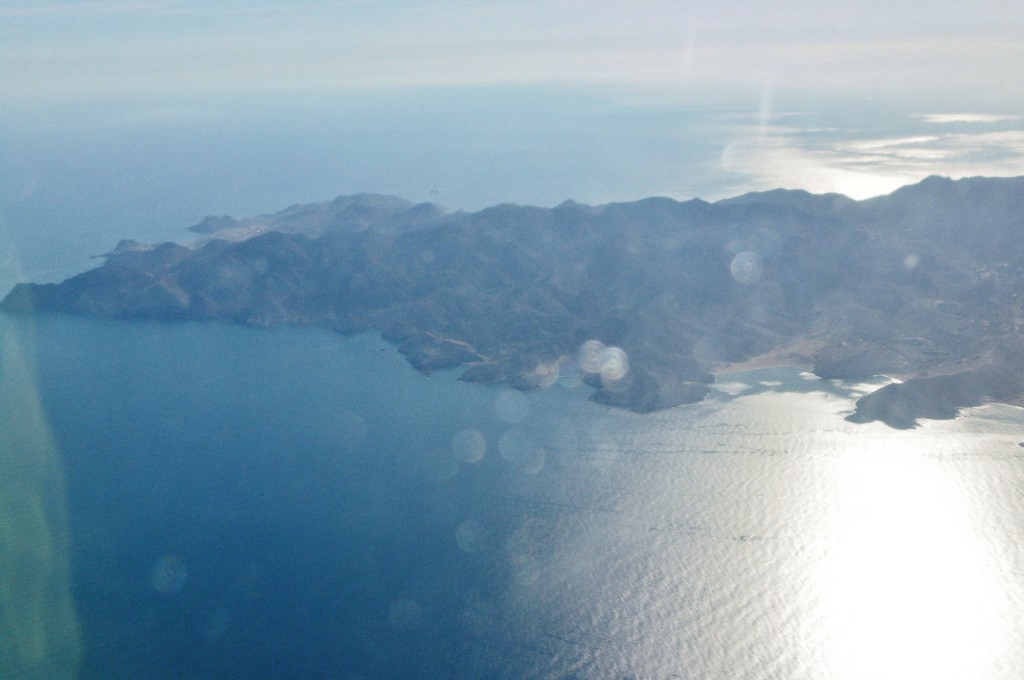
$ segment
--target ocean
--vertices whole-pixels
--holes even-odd
[[[5,625],[4,678],[512,678],[1017,679],[1024,673],[1024,423],[1020,409],[994,404],[908,431],[845,422],[856,396],[879,386],[823,381],[794,367],[721,375],[716,392],[705,402],[642,416],[597,405],[569,378],[527,393],[459,382],[455,372],[421,376],[375,334],[347,337],[311,328],[254,329],[222,324],[130,322],[68,316],[0,316],[4,363],[0,384],[3,495],[0,624]]]

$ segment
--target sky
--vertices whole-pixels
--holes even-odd
[[[726,89],[771,86],[793,90],[942,99],[941,92],[971,93],[968,102],[1007,108],[1021,105],[1022,85],[1014,66],[1024,63],[1024,8],[1016,0],[983,0],[972,2],[789,0],[770,4],[754,0],[723,0],[714,3],[679,0],[641,0],[632,4],[609,0],[357,0],[325,2],[222,1],[218,2],[89,0],[74,2],[9,0],[0,4],[0,63],[5,74],[0,91],[6,101],[46,101],[242,92],[318,92],[356,87],[514,85],[653,85]]]
[[[361,191],[395,194],[456,209],[479,209],[502,201],[552,206],[568,198],[592,204],[654,196],[714,199],[782,186],[868,198],[933,175],[1024,175],[1024,5],[1020,1],[814,0],[689,2],[685,0],[356,0],[325,2],[122,0],[0,0],[0,226],[28,262],[54,261],[57,251],[102,253],[119,238],[175,238],[207,214],[249,215]],[[54,279],[73,266],[67,264],[35,271]]]

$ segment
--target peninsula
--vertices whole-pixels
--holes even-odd
[[[851,421],[881,420],[895,427],[912,427],[918,418],[950,418],[961,408],[993,401],[1019,403],[1024,397],[1024,237],[1024,178],[974,178],[957,180],[935,177],[867,201],[781,189],[714,202],[657,198],[591,207],[569,201],[550,209],[504,204],[471,214],[365,193],[252,218],[209,217],[192,228],[200,237],[192,246],[122,241],[98,267],[57,284],[17,284],[0,304],[4,311],[54,311],[127,318],[222,319],[250,325],[311,324],[349,333],[375,330],[394,343],[418,371],[461,367],[463,379],[532,389],[568,375],[587,382],[600,403],[646,412],[700,400],[708,393],[715,368],[768,354],[808,366],[822,378],[860,379],[884,373],[903,379],[861,399]]]

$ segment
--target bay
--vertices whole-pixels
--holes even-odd
[[[21,505],[5,493],[5,536],[19,538],[22,556],[46,565],[57,587],[33,590],[40,623],[21,626],[21,647],[55,666],[77,657],[80,678],[462,677],[467,678],[1017,678],[1024,669],[1023,422],[1019,408],[993,405],[907,432],[843,421],[857,395],[879,386],[830,383],[788,367],[722,376],[713,399],[686,407],[643,416],[595,406],[569,378],[529,394],[460,382],[455,374],[417,375],[391,346],[372,335],[345,337],[315,329],[253,329],[217,324],[136,323],[58,316],[0,317],[5,481],[20,480]],[[16,601],[16,572],[6,569],[5,607]],[[21,677],[47,677],[25,661]]]

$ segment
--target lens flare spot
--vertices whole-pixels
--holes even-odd
[[[479,522],[475,520],[465,520],[458,525],[455,532],[456,543],[463,552],[470,553],[474,553],[480,551],[483,547],[486,540],[486,532],[483,525]]]
[[[452,445],[452,451],[456,457],[466,463],[475,463],[480,461],[486,456],[486,441],[483,435],[479,431],[469,429],[458,432],[453,438]]]
[[[534,445],[530,447],[529,451],[519,465],[521,471],[527,474],[534,475],[539,474],[544,467],[546,462],[546,453],[543,447]]]
[[[732,276],[737,282],[747,285],[752,284],[759,280],[762,274],[761,265],[758,256],[754,253],[750,251],[743,251],[735,256],[730,263],[730,272]]]
[[[623,379],[629,373],[629,361],[626,352],[620,348],[616,347],[606,347],[599,354],[599,372],[601,379],[604,384],[613,383]]]
[[[188,577],[188,569],[181,559],[173,555],[167,555],[160,558],[155,562],[150,575],[150,581],[153,587],[161,593],[170,594],[176,593],[182,590]]]
[[[560,371],[560,362],[545,362],[539,363],[529,375],[530,382],[540,388],[546,388],[551,386],[559,379]]]
[[[598,340],[594,339],[586,341],[582,344],[577,354],[577,363],[580,369],[587,373],[599,373],[601,366],[601,354],[605,348],[604,344]]]

